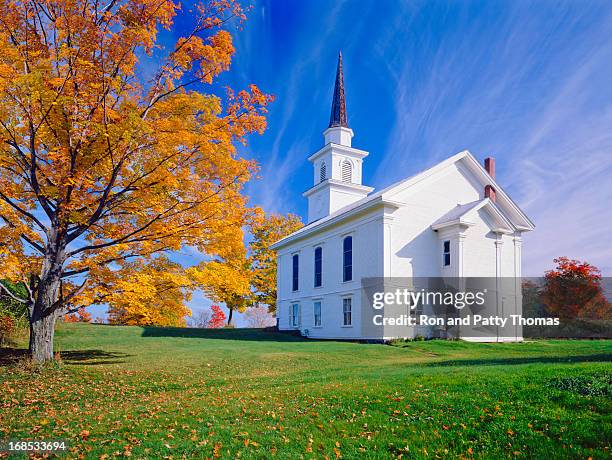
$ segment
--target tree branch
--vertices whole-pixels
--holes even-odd
[[[34,215],[18,206],[3,193],[0,190],[0,197],[9,205],[20,213],[27,217],[37,224],[45,233],[48,233],[48,228],[41,223]]]
[[[80,285],[64,298],[60,297],[49,309],[50,313],[58,309],[68,303],[72,299],[78,295],[83,292],[87,283],[88,283],[89,279],[85,279],[81,285]]]
[[[3,291],[10,297],[14,300],[25,304],[29,303],[29,300],[22,299],[16,296],[0,281],[0,287],[2,291]]]
[[[43,247],[39,244],[34,241],[29,237],[21,232],[20,237],[37,250],[43,255],[45,255],[45,252]],[[12,228],[16,228],[16,225],[9,220],[9,219],[2,215],[0,215],[0,218],[5,221],[7,225],[8,225]]]

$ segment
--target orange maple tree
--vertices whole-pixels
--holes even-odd
[[[34,361],[53,360],[53,334],[56,318],[97,301],[101,293],[132,292],[124,283],[143,281],[135,275],[161,254],[188,245],[208,254],[233,252],[249,209],[241,192],[257,165],[238,156],[235,146],[253,132],[262,132],[266,125],[265,110],[271,99],[254,86],[239,92],[228,91],[224,97],[202,93],[202,89],[229,66],[234,52],[230,27],[245,18],[242,6],[234,0],[213,0],[195,7],[195,28],[166,47],[157,42],[160,28],[171,29],[181,6],[170,0],[113,0],[102,3],[81,0],[0,0],[0,279],[24,283],[29,295],[17,300],[27,304],[30,320],[30,350]],[[158,70],[146,76],[149,62],[159,63]]]
[[[553,270],[547,271],[544,278],[544,283],[541,293],[542,302],[549,312],[565,319],[575,319],[579,318],[602,319],[609,318],[612,311],[611,305],[605,298],[601,284],[602,277],[599,269],[589,263],[565,257],[560,257],[553,260],[558,266]]]

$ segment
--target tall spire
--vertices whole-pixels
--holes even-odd
[[[339,54],[338,61],[332,105],[330,119],[329,128],[336,127],[343,127],[348,128],[348,125],[346,109],[346,103],[344,91],[342,57],[341,51]]]

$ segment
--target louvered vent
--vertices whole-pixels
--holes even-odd
[[[325,162],[322,162],[320,168],[320,180],[321,182],[325,180],[326,178],[326,166]]]
[[[347,160],[343,160],[341,169],[342,175],[342,181],[351,183],[352,181],[352,167],[351,163]]]

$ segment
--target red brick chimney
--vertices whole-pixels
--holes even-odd
[[[484,161],[484,165],[485,169],[491,178],[495,181],[495,159],[492,157],[487,157]],[[494,188],[490,185],[485,185],[484,196],[494,202],[496,201],[496,192]]]

